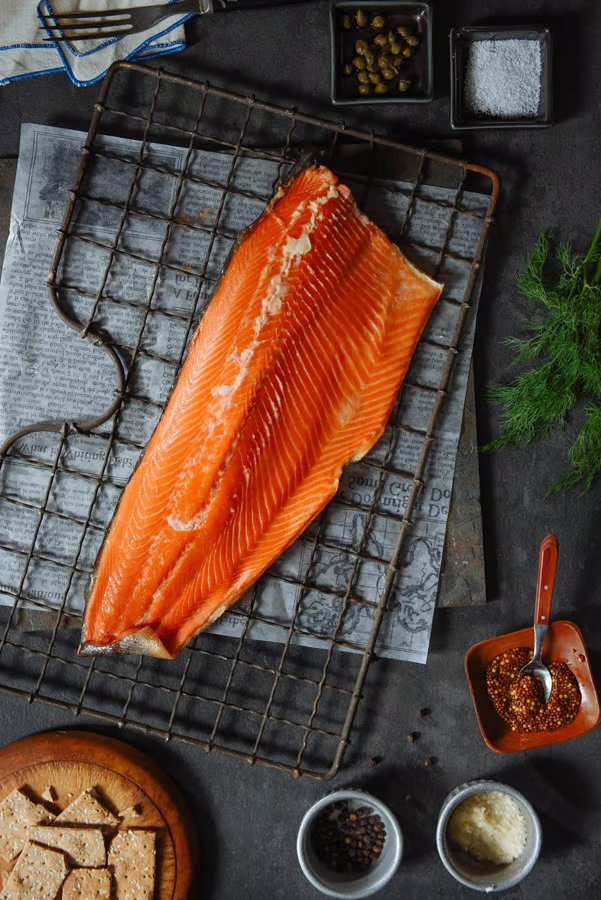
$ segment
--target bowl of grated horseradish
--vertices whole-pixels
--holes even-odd
[[[482,780],[461,785],[448,795],[441,808],[437,829],[437,847],[442,862],[453,877],[468,888],[484,892],[495,892],[510,889],[524,879],[532,870],[538,858],[542,842],[542,831],[538,816],[524,796],[509,786],[494,781]]]

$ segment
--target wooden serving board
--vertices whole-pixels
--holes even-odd
[[[125,816],[120,828],[151,828],[157,830],[157,870],[155,900],[189,900],[195,879],[198,859],[197,843],[190,815],[176,786],[149,758],[123,742],[88,732],[60,731],[34,735],[0,750],[0,802],[16,788],[30,789],[39,799],[48,786],[53,786],[57,796],[56,803],[44,803],[58,814],[84,790],[95,788],[101,800],[118,815],[130,809],[130,814]],[[7,869],[0,860],[0,874],[3,880]]]

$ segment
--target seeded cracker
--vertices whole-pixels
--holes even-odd
[[[156,847],[156,833],[149,830],[131,829],[116,834],[111,843],[108,858],[109,866],[113,867],[116,888],[115,893],[115,900],[152,900],[155,891]]]
[[[64,884],[62,892],[62,900],[111,900],[112,874],[110,870],[106,868],[96,869],[88,868],[86,869],[75,869],[71,871]]]
[[[8,863],[20,853],[27,841],[27,829],[28,825],[48,824],[54,820],[54,814],[49,812],[46,807],[29,799],[21,790],[16,789],[0,803],[0,854]]]
[[[54,827],[34,826],[29,828],[28,833],[29,839],[45,846],[64,852],[71,864],[84,867],[102,867],[106,865],[106,852],[103,834],[99,828]]]
[[[141,815],[141,807],[138,803],[129,807],[125,810],[121,812],[121,816],[122,820],[139,818]]]
[[[112,829],[117,828],[122,818],[115,815],[102,804],[94,790],[86,791],[81,793],[73,802],[62,811],[56,819],[54,823],[81,825],[93,825]]]
[[[57,896],[60,889],[68,873],[68,867],[64,855],[44,847],[40,847],[34,843],[27,843],[8,880],[0,895],[0,900],[54,900]]]

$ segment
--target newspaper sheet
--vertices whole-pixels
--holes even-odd
[[[119,345],[128,376],[128,391],[160,404],[165,401],[191,333],[181,313],[188,314],[197,300],[198,315],[211,294],[202,274],[217,278],[236,235],[259,215],[265,203],[249,195],[269,196],[282,173],[273,161],[195,150],[186,171],[216,186],[182,181],[161,172],[178,173],[184,164],[185,150],[164,145],[147,145],[144,153],[163,172],[146,170],[137,178],[134,165],[140,150],[136,142],[106,136],[100,146],[121,159],[99,158],[85,186],[86,195],[120,203],[135,189],[135,206],[151,216],[129,216],[125,225],[118,208],[88,201],[78,211],[77,230],[108,247],[116,237],[136,258],[115,255],[82,241],[71,241],[60,272],[61,280],[81,289],[68,294],[71,315],[84,324],[94,311],[94,327]],[[46,419],[74,421],[103,413],[115,395],[115,370],[108,356],[63,323],[50,304],[45,283],[69,191],[78,166],[83,133],[38,125],[24,125],[0,295],[0,442],[20,427]],[[354,508],[333,501],[327,508],[316,545],[314,524],[271,568],[261,581],[255,602],[249,638],[282,641],[292,616],[298,630],[366,646],[374,610],[353,602],[344,606],[340,595],[351,581],[353,598],[375,601],[380,593],[411,485],[409,479],[389,472],[379,488],[382,462],[397,471],[415,471],[423,437],[390,428],[367,458],[344,469],[337,497]],[[76,475],[13,464],[5,467],[3,493],[26,499],[34,506],[47,500],[45,515],[0,500],[0,547],[27,550],[35,539],[36,559],[0,548],[0,604],[12,604],[15,598],[1,591],[18,589],[44,607],[82,613],[86,581],[123,488],[140,454],[123,440],[145,444],[160,416],[160,407],[133,401],[94,434],[69,436],[61,461]],[[379,654],[424,663],[427,657],[475,327],[474,314],[463,339],[411,531],[377,647]],[[411,261],[433,273],[440,256],[439,249],[450,220],[453,224],[448,249],[467,260],[473,255],[483,222],[468,210],[485,211],[488,198],[467,192],[462,199],[464,212],[424,202],[428,196],[452,202],[454,191],[421,185],[406,237],[420,246],[411,248]],[[410,185],[383,179],[374,180],[364,210],[394,238],[410,201]],[[426,428],[435,395],[406,386],[393,417],[416,429]],[[437,387],[447,350],[422,342],[411,365],[410,380]],[[469,262],[446,256],[437,276],[445,283],[445,296],[461,300],[470,269]],[[443,345],[451,341],[458,307],[439,302],[424,335]],[[53,462],[58,436],[37,431],[21,441],[20,452],[42,461]],[[219,223],[219,237],[174,226],[168,234],[162,217],[174,212],[176,222]],[[245,625],[234,609],[215,624],[213,632],[237,637]],[[245,191],[220,203],[226,183]],[[103,296],[127,302],[93,304],[104,279]],[[320,646],[314,637],[296,636],[295,641]],[[294,584],[300,580],[311,584],[311,590]],[[367,514],[378,492],[374,515]],[[102,476],[101,485],[85,475]]]

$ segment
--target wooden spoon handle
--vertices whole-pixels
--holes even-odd
[[[539,565],[534,624],[547,625],[549,621],[555,576],[558,558],[559,545],[556,537],[551,532],[543,540],[540,547]]]

